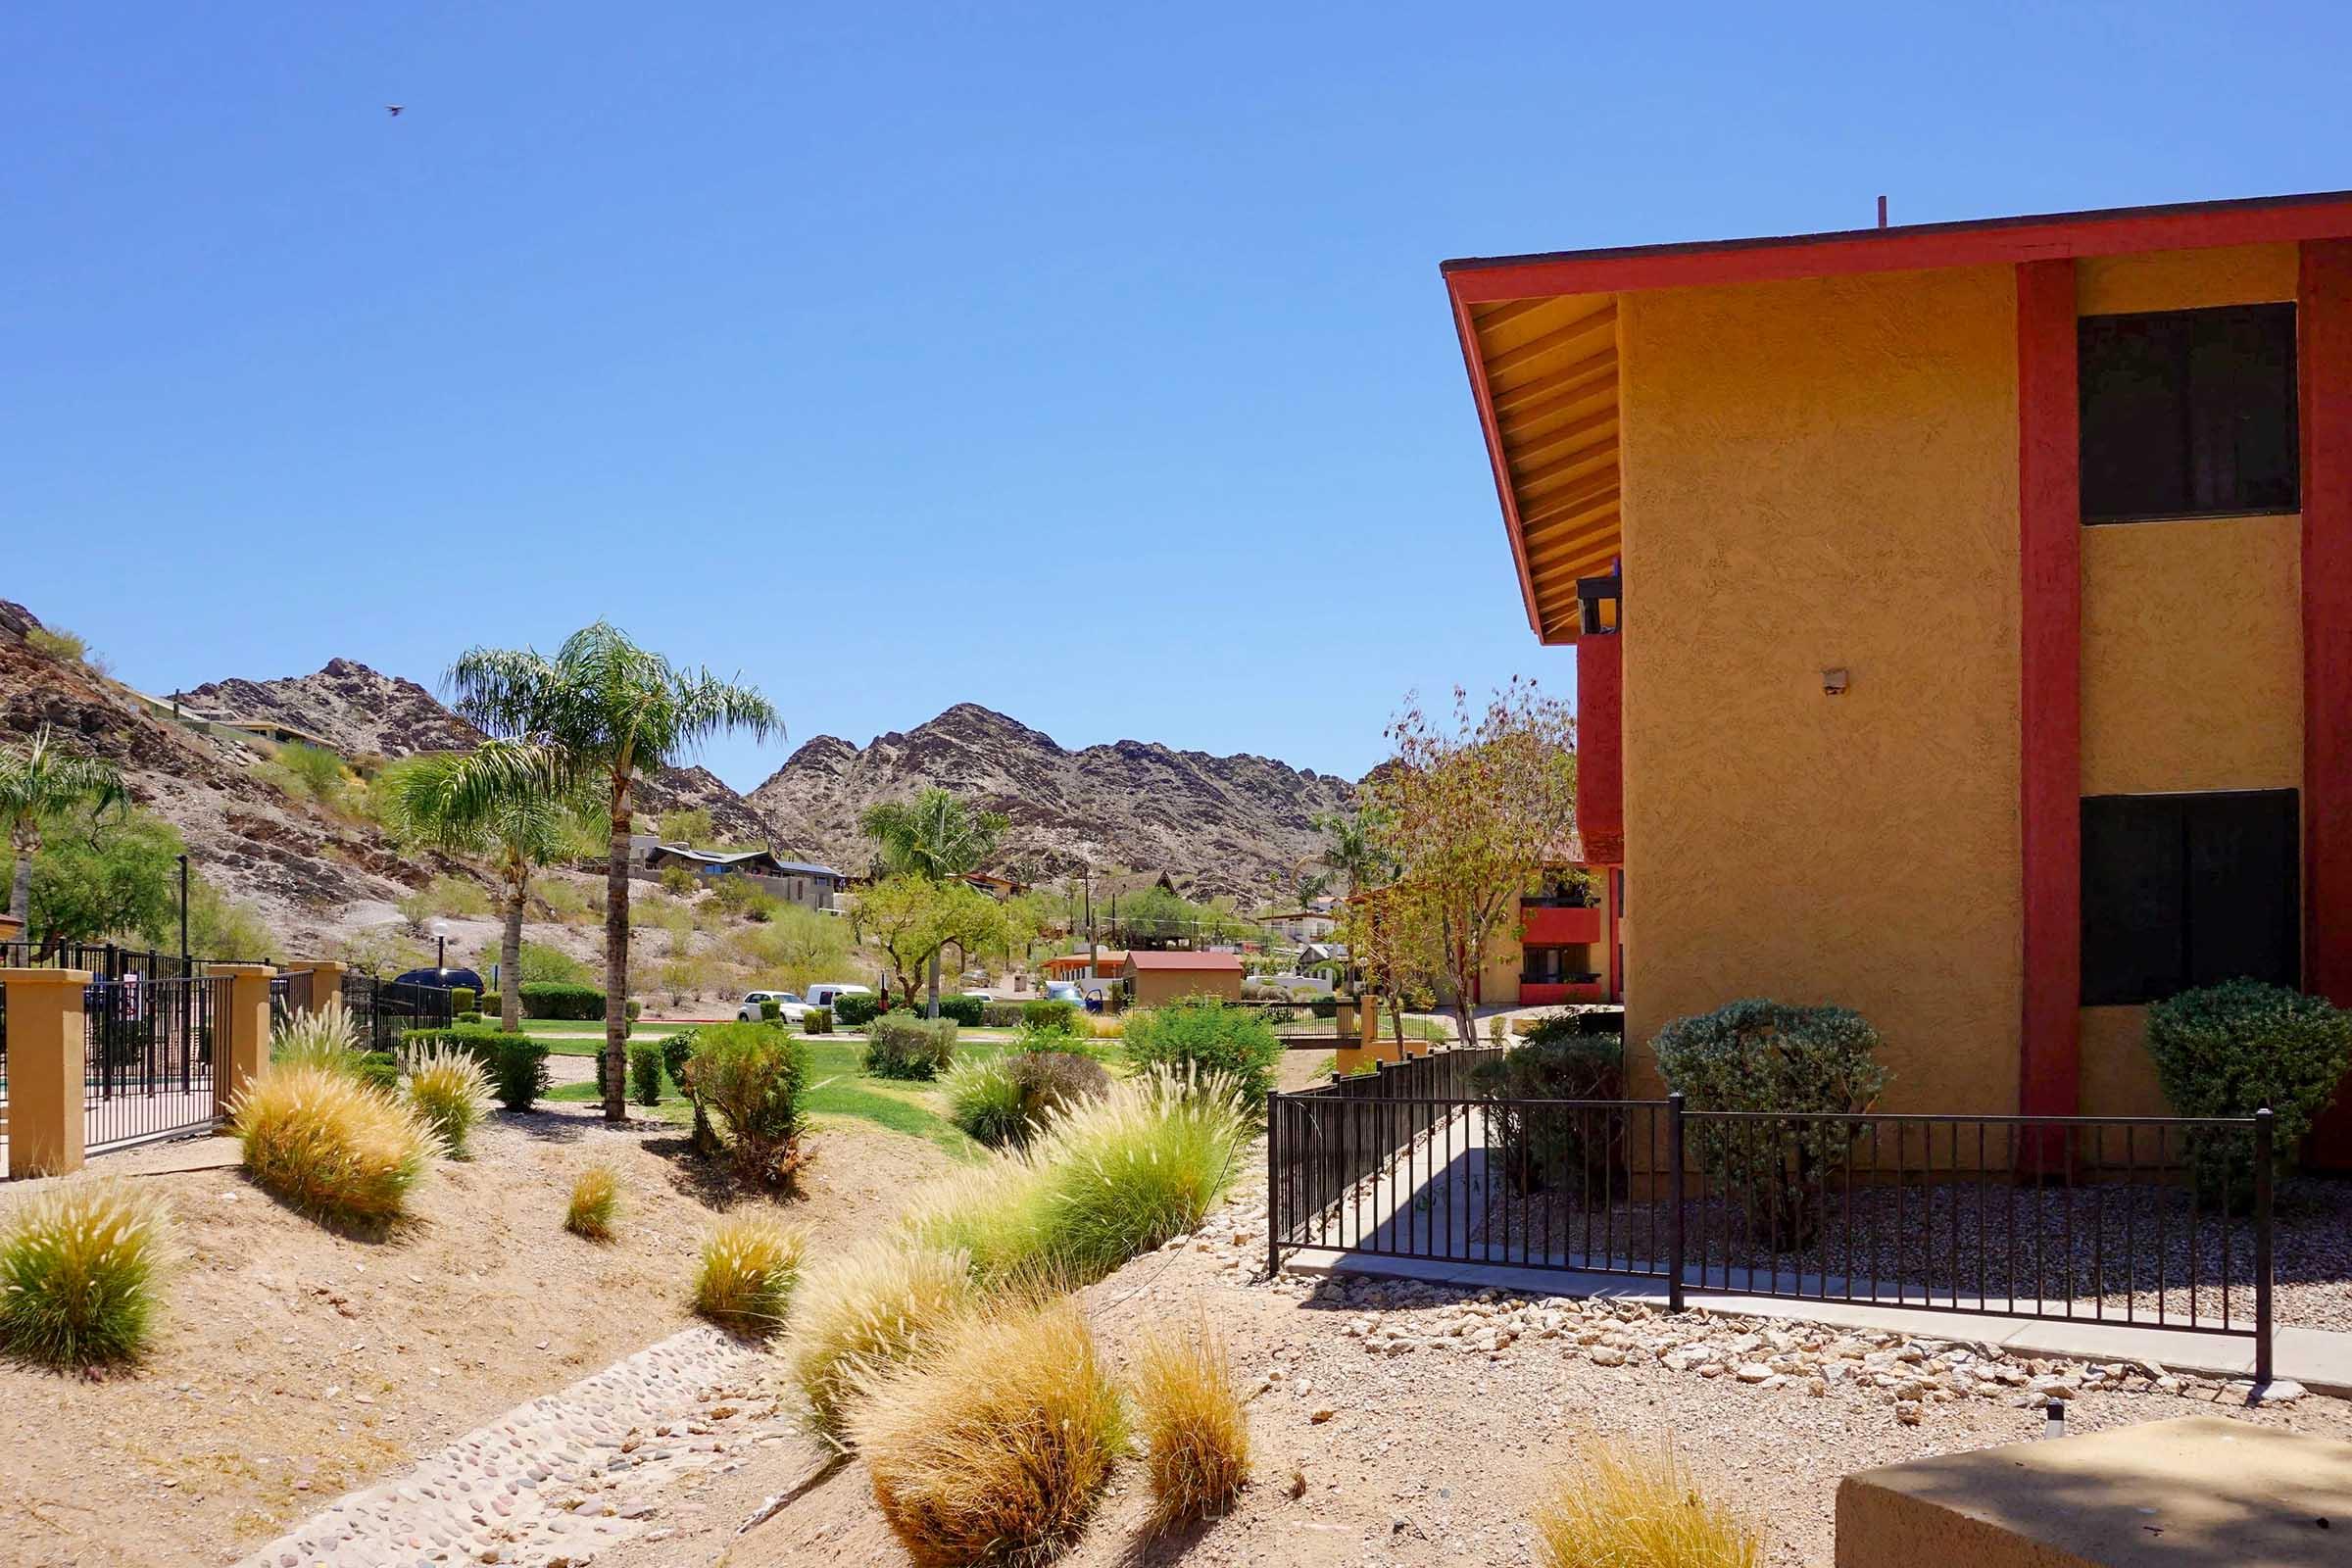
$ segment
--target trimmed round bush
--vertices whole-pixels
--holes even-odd
[[[736,1332],[765,1336],[783,1324],[800,1272],[806,1246],[805,1234],[762,1214],[744,1213],[722,1217],[708,1232],[699,1260],[694,1298],[695,1311]]]
[[[525,981],[518,986],[522,1015],[534,1019],[602,1021],[606,1017],[607,1002],[604,990],[593,985],[562,981]]]
[[[1624,1116],[1621,1112],[1523,1105],[1526,1101],[1618,1101],[1623,1089],[1623,1049],[1620,1037],[1580,1035],[1568,1019],[1548,1019],[1499,1058],[1481,1061],[1470,1072],[1471,1093],[1486,1103],[1490,1132],[1497,1143],[1503,1169],[1518,1191],[1593,1191],[1607,1195],[1623,1184]]]
[[[1669,1090],[1685,1094],[1688,1110],[1857,1114],[1871,1107],[1889,1076],[1876,1058],[1882,1041],[1860,1013],[1836,1005],[1791,1005],[1751,998],[1667,1023],[1653,1042],[1653,1052]],[[1750,1231],[1796,1250],[1809,1245],[1817,1233],[1826,1187],[1850,1158],[1857,1124],[1788,1120],[1691,1124],[1686,1139],[1703,1168],[1743,1195]]]
[[[1282,1046],[1272,1027],[1255,1008],[1233,1005],[1218,998],[1194,997],[1126,1014],[1123,1033],[1125,1054],[1138,1066],[1222,1076],[1234,1085],[1246,1108],[1254,1113],[1260,1110],[1273,1085]]]
[[[136,1359],[149,1343],[159,1280],[168,1258],[168,1218],[161,1204],[119,1182],[84,1178],[64,1182],[23,1203],[0,1232],[0,1351],[51,1367],[70,1368]]]
[[[758,1005],[761,1021],[774,1022],[781,1019],[781,1004],[776,998],[768,997],[760,1000]]]
[[[433,1133],[410,1107],[345,1074],[318,1067],[297,1066],[270,1070],[243,1087],[230,1106],[231,1128],[240,1143],[244,1167],[255,1182],[298,1209],[334,1222],[374,1226],[400,1218],[407,1196],[426,1171],[436,1143]]]
[[[1085,1317],[1067,1298],[966,1320],[918,1352],[905,1373],[877,1384],[850,1415],[849,1437],[866,1461],[877,1508],[918,1568],[956,1568],[983,1561],[1040,1561],[1075,1537],[1098,1500],[1129,1440],[1122,1401]]]
[[[640,1105],[652,1106],[659,1104],[663,1071],[663,1062],[662,1049],[654,1043],[638,1043],[630,1046],[628,1054],[630,1086],[633,1097]]]
[[[802,1159],[798,1144],[803,1125],[798,1102],[807,1078],[807,1054],[797,1037],[780,1028],[755,1023],[735,1023],[704,1027],[697,1032],[683,1082],[696,1103],[718,1121],[733,1151],[738,1179],[751,1186],[788,1186]]]
[[[836,1022],[845,1028],[859,1028],[869,1023],[882,1012],[882,1000],[872,995],[845,992],[834,999],[833,1011]]]
[[[906,1012],[891,1012],[874,1018],[862,1055],[863,1070],[878,1077],[928,1082],[953,1063],[958,1025],[952,1018],[924,1019]]]
[[[807,1423],[813,1434],[838,1445],[844,1442],[844,1419],[859,1386],[904,1361],[918,1346],[972,1310],[979,1299],[967,1256],[882,1240],[814,1267],[796,1293],[791,1321],[792,1375],[807,1403]]]
[[[810,1006],[804,1009],[802,1020],[804,1031],[809,1035],[829,1035],[833,1033],[834,1019],[830,1008]]]
[[[2352,1059],[2352,1013],[2324,999],[2246,978],[2182,993],[2147,1007],[2146,1042],[2164,1094],[2176,1114],[2196,1117],[2248,1117],[2267,1105],[2273,1112],[2274,1155],[2279,1172],[2289,1169],[2302,1140],[2332,1102]],[[2252,1140],[2242,1133],[2192,1134],[2189,1152],[2201,1189],[2209,1196],[2226,1196],[2234,1206],[2252,1200]]]
[[[939,1015],[943,1018],[952,1019],[960,1026],[977,1028],[982,1024],[988,999],[976,996],[957,994],[940,997]]]
[[[1024,1025],[1069,1033],[1076,1032],[1076,1018],[1082,1009],[1076,1004],[1061,1000],[1034,999],[1020,1004],[1020,1022]]]

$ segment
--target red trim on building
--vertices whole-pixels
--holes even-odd
[[[2240,200],[1981,220],[1898,227],[1449,261],[1441,266],[1463,328],[1468,305],[1516,299],[1648,288],[1731,284],[1880,271],[1920,270],[2335,237],[2352,225],[2352,192],[2327,192]]]
[[[2021,1025],[2020,1108],[2025,1114],[2067,1115],[2078,1110],[2081,979],[2081,546],[2077,296],[2073,261],[2023,262],[2016,268],[2020,488],[2021,824],[2024,988]]]
[[[2352,1005],[2352,240],[2335,239],[2302,245],[2298,296],[2299,420],[2302,446],[2302,588],[2304,679],[2304,987]],[[2352,1102],[2340,1093],[2335,1104],[2315,1128],[2307,1152],[2313,1163],[2336,1167],[2352,1165]]]
[[[1585,637],[1576,644],[1579,831],[1590,862],[1614,865],[1624,860],[1622,649],[1623,631],[1614,634]]]
[[[1524,904],[1521,910],[1522,947],[1550,947],[1597,944],[1603,938],[1603,915],[1599,906],[1552,906]]]

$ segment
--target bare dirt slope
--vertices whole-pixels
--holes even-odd
[[[692,1263],[709,1215],[673,1127],[637,1125],[617,1132],[585,1115],[494,1116],[469,1163],[440,1162],[418,1193],[416,1224],[384,1243],[348,1240],[281,1207],[231,1169],[130,1177],[172,1202],[183,1260],[172,1278],[155,1354],[135,1370],[89,1381],[0,1362],[0,1401],[11,1437],[0,1448],[0,1561],[6,1568],[211,1567],[229,1561],[353,1487],[386,1476],[529,1397],[558,1390],[686,1326]],[[920,1141],[851,1124],[819,1133],[804,1199],[785,1206],[827,1250],[894,1208],[905,1186],[944,1166],[947,1156]],[[615,1242],[598,1248],[560,1230],[573,1175],[596,1158],[620,1167],[626,1197]],[[113,1171],[186,1162],[186,1144],[109,1158]]]
[[[961,703],[909,732],[887,732],[862,749],[831,735],[808,741],[749,798],[788,841],[807,842],[844,865],[864,854],[856,823],[867,806],[938,784],[1010,817],[1006,859],[1044,877],[1088,864],[1166,871],[1188,896],[1264,894],[1269,873],[1289,873],[1323,848],[1310,816],[1346,808],[1354,794],[1349,781],[1250,755],[1219,757],[1129,740],[1068,752],[1045,734],[980,706]]]

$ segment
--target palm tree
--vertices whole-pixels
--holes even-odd
[[[412,834],[444,850],[491,856],[502,888],[501,989],[502,1027],[509,1033],[520,1032],[519,947],[532,871],[577,857],[589,835],[597,803],[587,789],[565,785],[545,755],[532,752],[525,743],[493,739],[474,752],[425,755],[401,765],[392,777],[392,799],[398,821]]]
[[[461,657],[445,677],[461,715],[493,737],[519,743],[498,767],[541,773],[559,788],[594,787],[610,818],[607,915],[606,1118],[625,1120],[625,1056],[629,906],[628,873],[632,785],[639,775],[676,762],[713,734],[741,729],[762,739],[783,729],[776,710],[755,688],[719,678],[706,668],[684,669],[635,644],[619,629],[601,619],[570,636],[551,659],[533,650],[474,648]]]
[[[883,870],[889,874],[913,874],[935,883],[950,881],[979,870],[998,850],[1009,819],[1001,813],[973,809],[950,791],[935,786],[924,788],[911,801],[875,803],[861,815],[860,830],[878,845]],[[926,1016],[939,1016],[940,956],[934,952],[929,965]]]
[[[1375,808],[1367,807],[1353,814],[1318,813],[1310,818],[1313,826],[1328,837],[1321,860],[1326,867],[1346,877],[1350,894],[1386,884],[1397,875],[1397,863],[1382,843],[1382,823]]]
[[[16,863],[8,912],[21,925],[28,919],[33,860],[42,845],[41,818],[88,802],[101,810],[126,799],[120,771],[106,760],[65,749],[58,744],[50,726],[43,724],[24,747],[0,748],[0,817],[6,820]]]

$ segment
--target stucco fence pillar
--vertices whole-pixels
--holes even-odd
[[[310,975],[310,988],[305,1011],[315,1014],[324,1012],[332,1005],[339,1004],[341,998],[341,982],[347,965],[338,960],[311,959],[298,961],[288,966],[295,971],[308,971]]]
[[[237,1092],[267,1069],[270,1024],[270,981],[276,969],[267,964],[215,963],[207,966],[208,975],[228,980],[225,997],[219,999],[220,1012],[215,1021],[214,1085],[216,1114],[224,1118]]]
[[[0,984],[6,991],[8,1037],[8,1102],[6,1106],[10,1178],[63,1175],[82,1168],[85,1152],[85,1027],[83,995],[92,978],[91,971],[51,968],[0,968]]]

